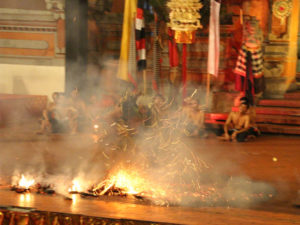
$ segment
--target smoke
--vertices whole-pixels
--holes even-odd
[[[182,100],[180,92],[174,95],[174,86],[166,81],[164,85],[164,91],[163,95],[167,97],[165,104],[169,106],[156,127],[135,126],[132,122],[128,127],[121,122],[113,120],[114,116],[108,116],[99,121],[101,132],[105,130],[106,134],[98,139],[98,143],[94,142],[91,131],[77,135],[61,134],[55,134],[39,136],[25,134],[11,138],[10,135],[2,136],[0,156],[0,163],[1,179],[10,184],[16,184],[22,174],[29,177],[33,177],[39,183],[51,185],[58,194],[67,195],[75,181],[79,183],[81,191],[87,191],[104,180],[116,175],[121,171],[123,176],[129,176],[133,186],[150,198],[155,204],[164,205],[169,204],[187,206],[225,206],[248,207],[268,199],[269,194],[274,195],[274,190],[270,185],[260,182],[255,182],[245,176],[230,176],[231,171],[239,169],[235,164],[225,159],[215,163],[216,156],[209,151],[210,143],[203,141],[196,141],[186,137],[184,132],[185,126],[181,118],[180,108]],[[126,90],[131,90],[129,85],[116,80],[116,62],[112,60],[105,60],[102,68],[94,66],[90,69],[92,80],[97,81],[95,93],[85,89],[80,90],[80,96],[88,96],[94,94],[98,97],[108,94],[113,95],[115,99],[119,99]],[[205,89],[198,86],[189,84],[187,91],[189,96],[194,93],[194,97],[199,100],[200,105],[204,105],[206,100]],[[147,108],[153,104],[153,94],[138,96],[136,109]],[[109,114],[116,109],[111,108],[102,114]],[[28,125],[19,124],[21,131]],[[137,117],[144,116],[135,111]],[[92,126],[88,122],[85,126]]]

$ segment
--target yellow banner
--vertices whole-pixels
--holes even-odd
[[[128,69],[129,49],[131,32],[133,23],[134,23],[137,9],[137,0],[126,0],[125,3],[122,32],[121,49],[119,65],[118,75],[117,75],[120,79],[128,81],[129,80],[128,75]]]

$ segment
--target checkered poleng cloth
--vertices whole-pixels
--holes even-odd
[[[243,45],[239,52],[239,54],[236,66],[234,70],[235,73],[242,76],[246,77],[246,73],[247,69],[246,67],[247,63],[246,60],[247,52],[250,52],[252,64],[252,72],[253,76],[257,78],[262,76],[263,70],[263,59],[262,52],[261,48],[254,49],[250,49]]]

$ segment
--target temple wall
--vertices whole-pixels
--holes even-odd
[[[10,1],[1,1],[0,8],[0,93],[14,93],[16,89],[13,84],[14,76],[20,76],[26,85],[26,93],[43,94],[49,95],[54,91],[63,91],[65,71],[65,29],[64,10],[60,4],[63,0],[29,0],[28,4],[23,1],[12,0]],[[268,0],[259,0],[231,1],[227,2],[228,12],[233,14],[232,18],[233,24],[221,25],[221,57],[219,77],[211,82],[222,85],[226,83],[233,84],[236,76],[232,72],[236,62],[237,55],[242,39],[242,26],[240,22],[240,9],[242,8],[244,14],[249,14],[256,17],[259,21],[265,37],[264,48],[265,67],[266,77],[272,79],[280,77],[285,79],[284,87],[285,91],[296,76],[296,71],[300,71],[300,64],[297,57],[299,41],[299,0],[292,0],[293,5],[291,14],[286,20],[284,25],[280,25],[280,20],[272,15],[270,4]],[[96,59],[94,63],[100,64],[108,59],[118,60],[120,48],[121,28],[122,18],[114,13],[121,13],[123,9],[122,0],[113,0],[111,5],[113,14],[96,18],[94,29],[89,25],[89,31],[96,37],[95,46],[89,49],[92,55],[94,54]],[[205,83],[207,58],[207,30],[198,30],[196,43],[188,47],[188,81]],[[168,52],[167,45],[162,48],[162,77],[169,77]],[[151,81],[152,73],[152,38],[148,37],[147,42],[147,51],[148,76]],[[45,90],[39,89],[34,82],[28,83],[29,77],[34,77]],[[33,70],[34,65],[41,70]]]
[[[51,96],[52,92],[57,91],[64,91],[65,77],[65,34],[64,7],[61,0],[40,0],[20,1],[12,0],[10,1],[1,1],[0,6],[0,93],[13,94],[20,94],[43,95]]]
[[[56,91],[63,92],[65,83],[65,68],[62,66],[50,66],[28,65],[6,64],[0,64],[1,77],[0,80],[0,92],[7,94],[17,94],[40,95],[46,95],[50,97],[53,92]]]
[[[288,29],[289,35],[288,39],[289,43],[289,49],[287,57],[287,61],[286,68],[283,74],[283,76],[287,76],[287,86],[295,79],[297,67],[298,55],[298,36],[299,16],[299,9],[300,5],[298,0],[293,0],[293,4],[292,13],[290,17],[289,24],[290,22],[289,31]]]

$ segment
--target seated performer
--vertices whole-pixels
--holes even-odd
[[[52,99],[53,101],[49,103],[46,109],[42,111],[41,126],[39,131],[37,131],[37,134],[42,134],[48,130],[49,131],[51,131],[52,128],[51,123],[50,121],[53,113],[56,107],[58,102],[59,94],[58,92],[54,92],[53,94],[52,92]]]
[[[244,100],[240,102],[239,110],[238,112],[234,112],[232,111],[229,115],[224,126],[224,137],[221,139],[228,141],[232,140],[236,140],[239,142],[244,142],[249,134],[250,122],[250,117],[248,113],[249,105],[248,101],[249,100],[245,99]]]
[[[46,109],[43,111],[43,115],[41,123],[41,127],[40,131],[37,132],[37,134],[42,134],[49,129],[52,133],[56,133],[65,132],[67,128],[67,124],[66,109],[65,105],[64,94],[56,92],[55,91],[52,95],[53,102],[50,102]]]
[[[185,127],[184,130],[185,135],[190,136],[205,136],[204,123],[204,113],[200,108],[198,101],[192,98],[187,98],[185,101],[187,106],[183,107],[182,113],[183,113]]]
[[[250,127],[248,133],[248,138],[254,138],[260,135],[260,131],[257,126],[256,121],[256,112],[254,104],[253,106],[250,105],[248,110],[248,114],[250,118],[249,127]],[[241,97],[239,101],[240,102],[247,101],[249,100],[245,97]]]
[[[159,94],[156,94],[153,98],[151,103],[146,113],[147,114],[146,117],[147,117],[144,121],[144,125],[147,126],[154,127],[160,125],[161,125],[161,120],[167,116],[167,113],[173,102],[174,101],[168,102],[167,101],[163,96]]]

